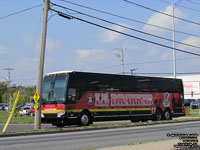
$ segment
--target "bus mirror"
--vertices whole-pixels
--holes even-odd
[[[68,99],[72,101],[76,101],[76,89],[74,88],[69,88],[68,91]]]

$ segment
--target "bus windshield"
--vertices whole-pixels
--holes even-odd
[[[68,79],[55,79],[57,78],[53,79],[45,80],[43,82],[42,95],[42,99],[43,103],[63,103],[65,101],[66,97],[67,80]]]

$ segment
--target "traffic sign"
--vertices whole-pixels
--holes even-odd
[[[37,91],[36,91],[33,97],[33,98],[35,102],[36,103],[37,103],[40,97]]]
[[[34,109],[37,110],[38,108],[37,102],[34,106]]]

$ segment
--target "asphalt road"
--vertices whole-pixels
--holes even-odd
[[[51,134],[39,135],[26,136],[10,137],[0,137],[0,150],[57,150],[86,150],[94,148],[110,147],[111,146],[125,145],[143,142],[148,141],[155,141],[165,139],[170,139],[167,136],[168,133],[196,133],[200,135],[200,121],[193,122],[178,123],[158,125],[132,127],[113,129],[86,131],[66,133]]]
[[[13,131],[18,131],[29,130],[33,130],[34,128],[34,124],[9,124],[7,128],[6,132]],[[95,122],[92,124],[96,125],[100,125],[115,124],[130,123],[130,119],[129,121],[113,121],[99,122]],[[52,124],[41,124],[41,128],[43,129],[56,128],[58,127],[55,126],[50,125]],[[4,127],[5,124],[0,124],[0,131],[2,131]],[[73,126],[71,126],[66,126],[63,128],[69,128]],[[91,124],[90,126],[92,126]]]

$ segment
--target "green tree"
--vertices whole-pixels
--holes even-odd
[[[7,90],[8,86],[6,82],[0,82],[0,103],[5,102],[3,103],[7,102]]]

